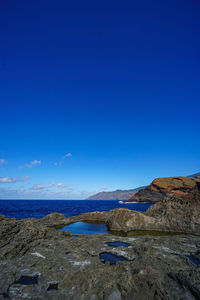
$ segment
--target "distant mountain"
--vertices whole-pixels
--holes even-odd
[[[192,178],[200,177],[200,172],[192,175],[187,176],[189,177],[194,177]]]
[[[127,200],[131,198],[134,195],[140,190],[146,187],[147,186],[143,186],[134,189],[126,190],[118,190],[107,192],[100,192],[94,195],[93,195],[86,199],[87,200]]]

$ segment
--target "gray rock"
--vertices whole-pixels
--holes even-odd
[[[117,289],[116,289],[109,295],[108,300],[121,300],[122,298],[121,299],[121,294],[119,290]]]
[[[200,267],[190,260],[191,255],[199,260],[200,246],[200,237],[189,235],[155,236],[151,235],[135,236],[134,238],[109,235],[80,235],[76,238],[72,238],[70,234],[56,229],[46,221],[30,219],[22,220],[8,219],[0,217],[0,299],[6,299],[10,298],[14,300],[27,299],[77,299],[92,300],[111,299],[115,300],[120,299],[124,300],[135,299],[199,299],[200,291]],[[101,252],[109,252],[129,258],[127,261],[118,261],[116,265],[103,264],[98,257]],[[130,247],[111,248],[106,242],[120,241],[130,243]]]

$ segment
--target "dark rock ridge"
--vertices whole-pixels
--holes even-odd
[[[131,198],[134,195],[141,189],[145,188],[144,185],[143,187],[139,187],[135,189],[125,190],[119,190],[107,192],[100,192],[94,195],[93,195],[86,199],[87,200],[127,200]]]
[[[45,299],[89,300],[147,300],[163,299],[164,300],[199,299],[200,291],[200,268],[198,264],[200,259],[200,237],[189,235],[163,236],[155,236],[119,237],[111,235],[97,235],[91,236],[81,235],[74,239],[69,233],[60,231],[54,228],[68,219],[60,214],[52,214],[40,220],[30,219],[19,220],[0,217],[0,299],[10,299],[14,300],[29,299],[41,300]],[[109,215],[116,216],[114,211],[104,214],[92,214],[92,219],[99,218],[105,221]],[[113,265],[100,258],[107,253],[112,254],[116,261]],[[129,247],[112,247],[107,244],[113,242],[129,243]],[[130,216],[128,210],[116,210],[117,214],[125,219]]]
[[[177,177],[168,177],[158,178],[154,180],[153,181],[149,186],[142,190],[138,192],[126,202],[154,202],[152,203],[158,202],[164,199],[164,198],[173,196],[177,197],[190,198],[190,196],[197,187],[197,185],[200,185],[200,177],[193,175],[196,177],[185,177],[181,176]]]

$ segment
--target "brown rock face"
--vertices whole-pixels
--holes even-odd
[[[200,185],[200,178],[184,177],[165,177],[161,178],[158,178],[154,180],[153,181],[146,189],[141,190],[132,197],[128,202],[158,202],[164,199],[164,198],[173,196],[177,197],[190,198],[193,193],[198,189],[197,186]]]
[[[153,181],[147,188],[148,190],[158,192],[169,194],[167,193],[173,193],[177,191],[188,192],[192,190],[196,187],[197,182],[199,182],[200,184],[200,180],[196,178],[186,177],[165,177],[161,178],[158,178],[154,180]]]

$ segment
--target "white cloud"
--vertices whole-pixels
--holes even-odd
[[[64,155],[64,158],[71,157],[72,157],[72,153],[68,153]]]
[[[3,164],[7,164],[7,160],[3,159],[0,159],[0,166],[5,165]]]
[[[68,158],[72,157],[72,153],[68,152],[70,153],[65,154],[61,159],[59,162],[54,162],[54,166],[61,166],[66,158]]]
[[[34,190],[43,190],[48,189],[54,186],[54,184],[47,184],[49,185],[41,184],[36,184],[32,186],[31,189]]]
[[[33,184],[32,189],[37,190],[44,189],[48,188],[44,185],[42,184],[36,184],[38,185],[34,185]]]
[[[103,190],[107,190],[108,188],[108,186],[105,186],[105,185],[100,188]]]
[[[31,163],[32,166],[40,164],[39,165],[41,164],[41,159],[40,161],[38,160],[33,160]]]
[[[40,165],[41,164],[41,160],[34,160],[32,161],[28,164],[24,165],[28,168],[31,168],[37,165]]]
[[[70,192],[74,191],[74,187],[72,187],[72,186],[61,183],[56,183],[58,184],[55,184],[56,187],[62,190],[62,192]]]
[[[17,182],[17,178],[7,177],[0,177],[0,183],[13,183]]]
[[[18,194],[20,190],[18,189],[2,188],[0,186],[0,195],[1,199],[12,198],[18,195]]]
[[[11,183],[20,182],[20,181],[24,182],[30,179],[32,177],[28,176],[23,177],[25,178],[21,178],[7,177],[0,177],[0,183]]]
[[[59,188],[64,187],[62,183],[58,183],[57,186]]]
[[[0,199],[58,199],[62,200],[73,199],[82,199],[80,198],[80,194],[79,192],[74,190],[73,187],[68,186],[64,185],[66,187],[64,188],[54,190],[54,188],[58,184],[54,183],[49,185],[37,184],[31,187],[25,186],[19,186],[15,188],[10,188],[10,184],[9,187],[1,187],[0,185]],[[85,195],[84,196],[83,198],[85,198]],[[94,194],[94,192],[91,193]]]
[[[26,181],[30,179],[32,177],[28,176],[26,176],[21,180],[25,182]]]
[[[41,160],[35,160],[31,161],[30,163],[28,163],[24,166],[20,166],[20,168],[32,168],[33,167],[41,164]]]
[[[72,187],[68,187],[67,190],[69,193],[74,191],[74,188]]]

